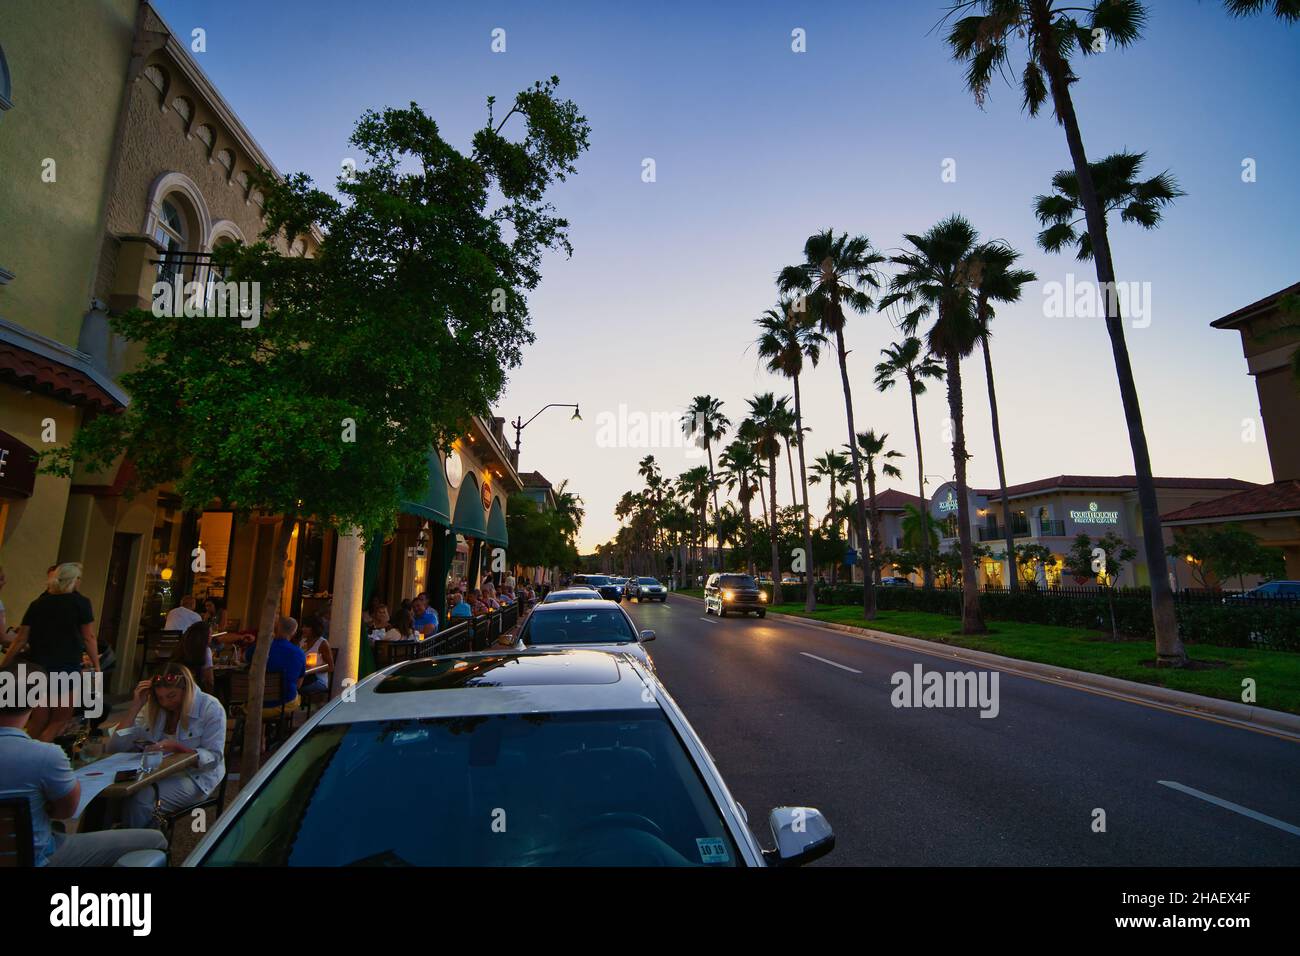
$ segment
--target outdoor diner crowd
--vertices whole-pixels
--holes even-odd
[[[0,853],[0,865],[111,866],[133,851],[168,851],[173,824],[200,808],[218,810],[224,796],[227,750],[241,745],[249,669],[257,634],[230,628],[219,600],[186,595],[166,614],[162,634],[173,638],[154,644],[166,654],[151,660],[147,638],[142,675],[129,698],[110,709],[99,681],[100,700],[31,698],[24,694],[0,694],[0,833],[31,833],[31,852]],[[0,681],[31,684],[34,679],[74,678],[79,688],[85,673],[102,676],[116,665],[112,650],[97,639],[91,602],[80,592],[82,565],[67,563],[48,568],[46,589],[29,604],[18,626],[10,626],[0,601]],[[292,729],[294,714],[330,697],[335,666],[326,605],[320,614],[276,617],[266,665],[266,687],[261,710],[264,749],[270,749]],[[447,626],[515,606],[524,614],[540,596],[530,583],[500,574],[471,589],[466,580],[448,583]],[[422,641],[440,632],[440,617],[424,591],[390,610],[378,599],[363,613],[363,632],[373,641]],[[0,567],[0,590],[6,581]]]

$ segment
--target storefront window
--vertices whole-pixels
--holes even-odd
[[[183,513],[177,500],[160,497],[155,514],[155,523],[145,574],[145,588],[141,624],[144,629],[161,628],[168,611],[177,605],[180,595],[178,590],[182,581],[180,546],[182,533]]]
[[[200,516],[198,524],[199,545],[203,554],[203,566],[194,570],[192,590],[198,600],[208,597],[216,598],[224,604],[227,594],[227,583],[229,558],[234,515],[230,512],[205,512]]]

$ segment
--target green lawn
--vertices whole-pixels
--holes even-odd
[[[957,635],[958,619],[937,613],[906,611],[881,611],[870,625],[871,629],[980,650],[1013,658],[1049,664],[1240,702],[1243,678],[1254,678],[1258,706],[1300,714],[1300,655],[1284,652],[1188,644],[1191,661],[1214,664],[1212,668],[1200,670],[1157,670],[1149,665],[1155,653],[1151,642],[1113,642],[1100,631],[1008,621],[987,621],[990,633],[980,637]],[[772,607],[772,611],[852,626],[866,626],[859,605],[822,607],[806,616],[802,604],[786,603]],[[702,597],[701,590],[679,592]]]

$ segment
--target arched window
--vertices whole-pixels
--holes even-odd
[[[172,281],[173,276],[181,273],[183,279],[184,264],[180,254],[184,251],[187,237],[185,222],[176,206],[169,200],[163,200],[154,235],[154,239],[162,248],[159,265],[159,281]]]

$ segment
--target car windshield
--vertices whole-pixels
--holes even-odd
[[[719,578],[718,587],[735,588],[756,588],[757,584],[753,578],[747,575],[724,575]]]
[[[200,862],[206,866],[640,866],[741,865],[737,848],[704,782],[663,712],[649,710],[519,714],[375,721],[319,726],[298,744]]]
[[[544,598],[542,603],[546,604],[580,599],[591,600],[596,593],[591,589],[581,588],[579,589],[551,592]]]
[[[643,585],[658,585],[659,581],[656,578],[642,577],[637,579],[637,583]]]
[[[616,643],[636,641],[639,637],[624,612],[608,602],[602,602],[610,606],[594,607],[573,607],[551,610],[535,610],[525,623],[519,639],[526,645],[554,645]]]

